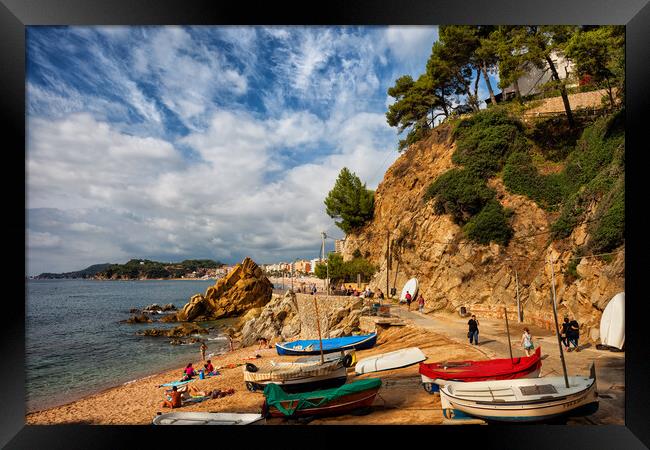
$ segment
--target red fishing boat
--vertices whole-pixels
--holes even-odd
[[[424,389],[430,393],[439,392],[439,387],[451,382],[468,382],[525,378],[538,378],[541,367],[541,350],[539,346],[533,355],[525,357],[495,359],[480,361],[463,361],[432,363],[420,363],[419,369]]]

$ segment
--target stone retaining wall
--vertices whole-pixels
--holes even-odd
[[[314,298],[316,298],[322,338],[329,338],[328,317],[340,308],[349,307],[359,302],[359,297],[329,296],[319,294],[315,296],[307,294],[296,293],[296,299],[301,325],[300,339],[314,339],[318,338],[318,333]]]
[[[603,105],[601,100],[603,96],[608,96],[607,89],[593,91],[576,93],[568,95],[569,104],[572,110],[585,109],[602,109]],[[558,96],[542,100],[540,105],[524,112],[524,118],[534,117],[539,115],[556,114],[564,114],[565,110],[562,97]],[[616,96],[616,89],[613,89],[613,95]]]

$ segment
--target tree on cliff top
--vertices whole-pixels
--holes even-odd
[[[363,225],[372,218],[374,210],[374,191],[366,189],[366,185],[355,174],[344,167],[339,174],[334,187],[328,194],[324,202],[326,206],[326,213],[333,218],[342,220],[336,222],[336,225],[347,234]]]

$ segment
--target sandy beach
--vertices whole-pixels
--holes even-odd
[[[28,414],[26,418],[26,424],[150,424],[158,412],[170,412],[170,409],[161,407],[164,388],[157,387],[164,383],[180,379],[183,366],[177,369],[158,374],[111,389],[65,405]],[[370,377],[382,378],[383,385],[373,407],[373,413],[363,416],[348,415],[314,420],[313,424],[437,424],[443,422],[438,397],[427,394],[419,384],[418,365],[407,368],[356,377],[353,368],[348,370],[349,381]],[[371,349],[358,352],[356,357],[360,358],[416,345],[432,360],[473,358],[484,359],[485,355],[475,348],[455,342],[438,334],[412,326],[393,327],[379,333],[377,345]],[[234,388],[235,394],[183,407],[173,411],[196,411],[258,413],[264,400],[263,394],[248,392],[243,381],[242,366],[232,368],[221,368],[219,376],[194,381],[190,384],[202,390],[225,389]],[[260,354],[261,358],[254,359],[256,364],[269,360],[290,361],[295,357],[277,355],[274,347],[257,351],[257,346],[239,349],[211,358],[214,367],[249,362],[245,359]],[[287,423],[284,419],[267,420],[268,425]],[[203,367],[199,360],[191,361],[195,367]]]

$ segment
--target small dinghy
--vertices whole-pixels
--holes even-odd
[[[427,358],[419,348],[415,347],[411,347],[366,358],[359,360],[355,366],[355,373],[358,375],[366,373],[382,371],[406,367],[416,364],[423,361]]]
[[[533,355],[522,357],[486,360],[480,361],[471,361],[444,362],[427,364],[421,363],[419,369],[424,389],[430,393],[438,392],[439,387],[451,382],[471,382],[495,380],[503,380],[523,378],[533,378],[538,377],[541,369],[541,347],[538,347]]]
[[[355,336],[348,336],[336,338],[322,339],[322,347],[323,353],[331,353],[354,349],[358,350],[371,348],[375,345],[377,338],[376,332],[371,334]],[[318,339],[312,340],[299,340],[291,342],[279,343],[275,344],[278,355],[316,355],[321,353],[321,345]]]
[[[400,295],[399,302],[402,303],[406,303],[406,293],[408,292],[411,296],[412,302],[415,302],[418,291],[418,281],[416,278],[412,278],[407,281],[402,290]]]
[[[345,357],[340,357],[332,361],[321,364],[320,362],[308,364],[292,363],[277,365],[268,364],[258,367],[249,363],[244,368],[244,380],[249,391],[263,391],[268,384],[278,384],[287,392],[303,392],[342,386],[347,380],[347,371],[344,365]]]
[[[612,348],[622,350],[625,342],[625,292],[620,292],[613,297],[608,303],[601,317],[600,326],[600,336],[603,347]]]
[[[253,424],[264,419],[263,415],[257,414],[235,413],[220,413],[198,412],[173,412],[156,416],[153,421],[153,425],[244,425]]]
[[[262,408],[262,414],[266,417],[291,417],[322,416],[344,414],[362,408],[370,407],[374,401],[382,383],[380,379],[370,378],[341,386],[337,388],[298,394],[289,394],[285,392],[278,385],[270,384],[264,389],[265,401]]]
[[[564,377],[549,377],[529,379],[501,380],[465,383],[451,382],[440,388],[441,404],[444,416],[448,419],[463,419],[469,416],[496,421],[529,422],[544,421],[577,412],[578,408],[593,413],[598,407],[595,370],[592,363],[589,377],[574,376],[568,377],[569,387],[566,386]]]

